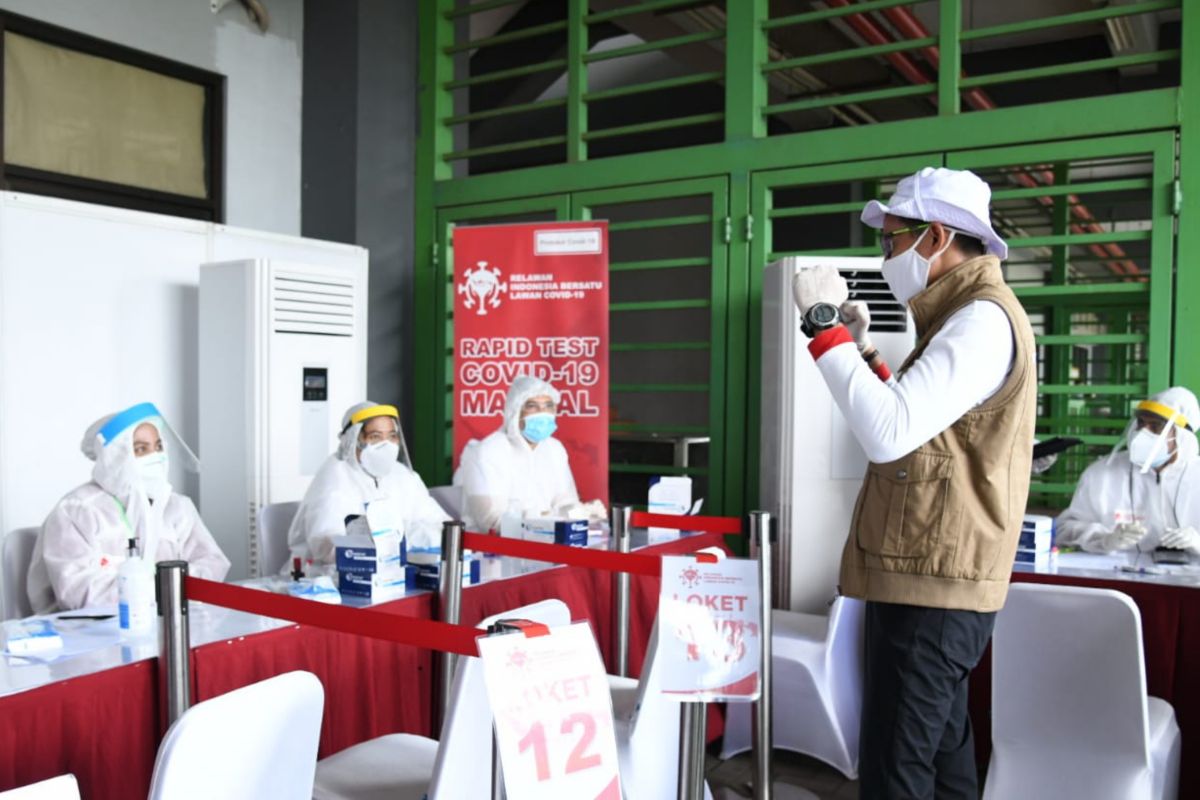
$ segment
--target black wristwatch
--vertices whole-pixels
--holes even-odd
[[[811,306],[803,316],[801,323],[801,331],[809,338],[814,338],[817,334],[834,327],[841,323],[841,316],[838,307],[830,303],[821,302]]]

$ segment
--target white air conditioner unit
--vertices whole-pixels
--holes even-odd
[[[365,254],[355,267],[333,267],[260,259],[207,264],[201,267],[199,309],[199,390],[200,504],[201,516],[232,563],[229,579],[261,576],[264,566],[259,563],[256,523],[259,509],[266,504],[300,500],[325,458],[335,449],[343,410],[366,398],[367,266]]]
[[[792,299],[791,280],[798,267],[833,263],[851,286],[850,299],[866,300],[872,314],[871,338],[893,370],[898,368],[916,341],[907,309],[895,300],[882,277],[879,257],[792,257],[770,264],[765,270],[762,297],[763,325],[760,472],[760,503],[779,519],[775,607],[822,614],[836,591],[841,553],[847,536],[853,507],[866,469],[867,459],[828,390],[807,349],[807,340],[799,330],[799,316]]]

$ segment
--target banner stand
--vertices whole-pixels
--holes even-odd
[[[628,677],[630,576],[628,572],[617,572],[614,576],[614,624],[613,628],[615,637],[614,648],[614,674],[620,677]],[[614,551],[625,554],[630,552],[630,523],[632,512],[632,506],[614,504],[610,513],[612,545]]]
[[[680,704],[680,734],[678,788],[677,794],[678,800],[704,800],[705,745],[706,741],[707,702],[685,702]]]
[[[443,622],[458,624],[460,617],[462,581],[462,537],[464,526],[460,520],[450,520],[443,524],[439,586],[439,616]],[[444,652],[440,654],[438,717],[437,724],[439,730],[448,716],[453,684],[453,676],[457,658],[454,653]]]
[[[760,640],[761,656],[759,678],[761,695],[752,708],[752,731],[755,768],[754,775],[754,800],[770,800],[772,793],[772,751],[773,747],[772,702],[773,693],[772,632],[772,540],[774,534],[771,515],[762,511],[752,511],[749,516],[749,532],[751,557],[758,559],[761,606]]]

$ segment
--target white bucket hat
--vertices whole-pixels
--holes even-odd
[[[989,208],[991,192],[987,183],[970,171],[927,167],[899,182],[895,192],[886,204],[873,200],[867,203],[861,215],[862,222],[871,228],[882,229],[886,214],[929,222],[937,222],[980,239],[988,252],[1003,260],[1007,257],[1008,247],[991,226]]]

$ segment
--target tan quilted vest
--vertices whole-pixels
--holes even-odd
[[[975,300],[996,302],[1008,316],[1014,332],[1015,355],[1012,370],[997,393],[922,446],[894,462],[869,465],[856,505],[841,565],[840,586],[842,594],[874,601],[987,612],[1000,609],[1004,603],[1028,495],[1036,410],[1035,340],[1025,311],[1003,279],[997,258],[985,256],[963,262],[909,302],[919,340],[898,374],[914,363],[952,314]]]

